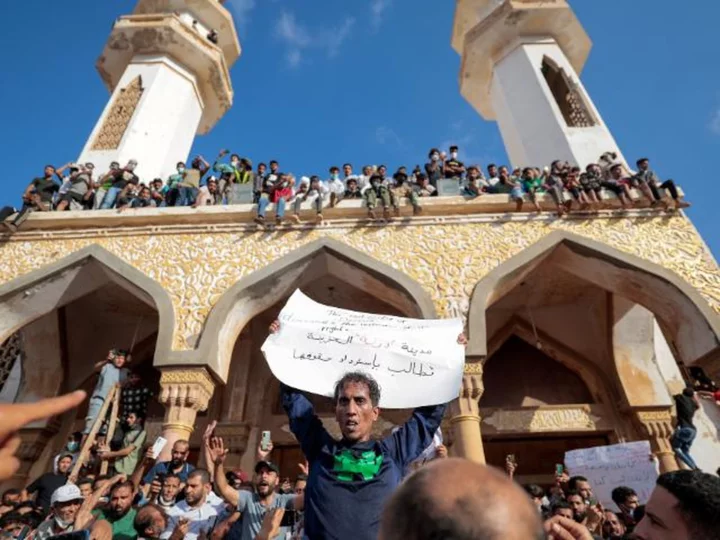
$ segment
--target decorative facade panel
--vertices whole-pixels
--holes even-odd
[[[112,150],[118,148],[142,96],[144,90],[142,86],[142,81],[139,75],[129,84],[124,88],[119,91],[92,145],[92,150]]]
[[[104,237],[99,235],[70,238],[47,233],[47,239],[23,241],[20,237],[0,247],[5,263],[0,270],[0,282],[6,282],[58,260],[88,245],[96,244],[116,255],[162,285],[170,294],[175,309],[174,350],[187,350],[201,331],[212,307],[224,293],[239,280],[308,243],[323,237],[333,238],[403,272],[418,282],[432,296],[440,317],[466,316],[472,291],[476,283],[494,268],[555,230],[563,230],[590,238],[662,266],[676,273],[699,291],[715,311],[720,313],[720,274],[714,260],[689,221],[680,215],[673,217],[561,220],[545,222],[515,221],[437,223],[418,226],[397,224],[384,227],[359,228],[351,224],[321,226],[315,229],[287,229],[274,231],[240,230],[236,232],[220,232],[212,226],[200,227],[192,234],[157,234],[128,230],[127,236]]]

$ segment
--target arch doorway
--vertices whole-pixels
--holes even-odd
[[[554,462],[572,447],[648,439],[664,470],[677,468],[668,440],[672,427],[672,397],[684,384],[681,366],[691,366],[720,353],[720,320],[701,296],[679,277],[665,269],[586,238],[557,230],[500,266],[478,283],[472,295],[468,320],[470,342],[466,355],[484,364],[485,395],[479,401],[487,460],[503,466],[505,454],[522,452],[517,461],[530,460],[527,481],[543,480],[531,460],[544,454],[545,479],[552,476]],[[708,452],[707,468],[717,461],[717,451]]]
[[[229,464],[251,472],[254,465],[255,453],[262,431],[270,430],[275,447],[272,458],[280,465],[282,477],[294,478],[299,472],[297,464],[302,462],[301,452],[288,426],[287,418],[280,404],[280,384],[271,373],[260,348],[266,338],[269,325],[277,316],[291,294],[298,288],[310,298],[320,303],[340,308],[379,314],[419,318],[435,318],[433,303],[423,288],[403,274],[337,241],[324,239],[293,252],[269,267],[245,279],[230,290],[216,305],[203,337],[205,347],[217,349],[218,362],[216,368],[220,374],[227,374],[227,385],[216,389],[208,410],[208,419],[218,420],[217,433],[229,440]],[[383,410],[377,425],[377,436],[382,436],[409,417],[410,410]],[[310,395],[319,415],[330,433],[337,432],[331,400]],[[195,432],[202,432],[200,424]]]
[[[0,394],[15,402],[29,402],[80,388],[92,393],[97,378],[93,371],[94,364],[105,358],[110,348],[133,348],[133,361],[130,366],[139,373],[145,385],[157,392],[159,375],[152,367],[155,351],[170,344],[173,323],[172,306],[169,296],[157,283],[98,246],[91,246],[53,264],[0,286],[0,334],[5,340],[0,348],[7,377],[0,373]],[[21,469],[7,485],[20,485],[47,471],[53,456],[61,450],[69,433],[83,429],[88,400],[79,407],[58,418],[37,422],[22,430]],[[151,400],[148,412],[151,424],[155,418],[158,434],[162,418],[162,407]],[[4,388],[11,383],[15,388]]]

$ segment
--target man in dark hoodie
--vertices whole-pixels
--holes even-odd
[[[401,482],[404,470],[431,442],[445,411],[445,404],[417,408],[409,419],[401,428],[385,438],[377,440],[372,438],[373,425],[379,416],[380,389],[376,381],[366,373],[352,372],[344,375],[336,384],[334,394],[335,414],[342,436],[339,441],[330,436],[314,412],[312,404],[302,392],[281,384],[283,406],[289,418],[290,428],[298,440],[309,464],[309,472],[305,492],[305,535],[309,538],[332,538],[377,539],[383,505]],[[275,321],[269,329],[274,333],[280,329],[279,322]],[[458,341],[464,345],[466,339],[462,334]]]

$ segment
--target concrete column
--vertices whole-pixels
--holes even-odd
[[[485,458],[481,434],[479,407],[479,400],[484,390],[482,379],[482,363],[466,364],[459,397],[450,403],[450,421],[453,431],[453,456],[462,457],[480,463],[485,463]]]
[[[658,458],[660,471],[662,473],[678,470],[678,464],[671,446],[670,441],[673,431],[670,408],[652,410],[636,411],[637,418],[642,428],[650,443],[653,454]]]
[[[197,412],[206,410],[215,388],[215,383],[207,370],[202,367],[177,367],[163,367],[160,382],[161,390],[159,400],[165,407],[165,415],[162,435],[168,442],[159,457],[160,461],[168,460],[173,443],[179,439],[189,440],[194,430]]]

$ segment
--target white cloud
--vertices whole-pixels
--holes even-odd
[[[250,13],[255,9],[256,5],[255,0],[228,0],[227,4],[235,16],[235,21],[238,26],[244,29],[247,28],[250,17]]]
[[[383,22],[386,11],[390,8],[393,0],[372,0],[370,7],[371,13],[371,19],[372,25],[375,30],[379,29]]]
[[[356,21],[354,17],[347,17],[339,27],[331,29],[327,34],[325,46],[328,56],[331,57],[337,56],[342,45],[347,38],[350,37],[351,33]]]
[[[351,33],[356,21],[353,17],[348,17],[339,25],[316,33],[310,30],[304,25],[297,21],[293,13],[283,10],[275,26],[275,36],[288,46],[286,57],[289,67],[296,68],[302,63],[304,56],[304,51],[311,48],[325,51],[328,57],[334,57],[338,55],[341,47]]]
[[[717,135],[720,135],[720,106],[713,114],[709,123],[709,128],[711,132]]]

